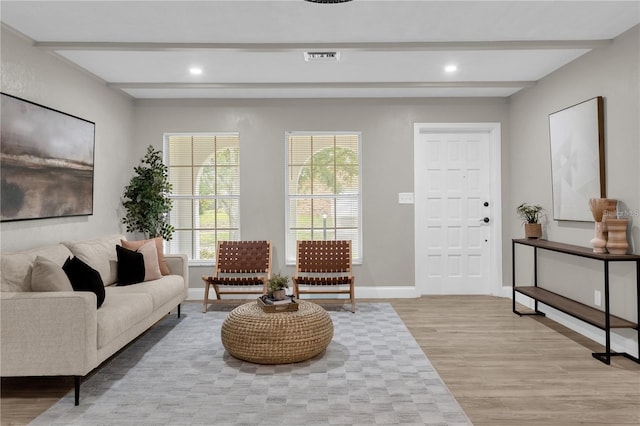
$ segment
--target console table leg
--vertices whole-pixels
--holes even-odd
[[[604,262],[604,292],[605,314],[605,353],[592,353],[592,356],[605,364],[610,365],[612,355],[616,355],[611,353],[610,340],[610,316],[609,293],[609,263],[606,259]]]
[[[534,246],[534,286],[538,288],[538,248]],[[545,316],[544,315],[544,314],[539,311],[538,304],[538,300],[534,298],[534,310],[536,314]]]
[[[636,300],[637,320],[636,324],[639,326],[636,328],[637,332],[637,339],[638,347],[637,358],[634,358],[636,362],[640,363],[640,261],[636,260]]]
[[[512,311],[513,313],[517,313],[516,308],[516,296],[515,287],[516,283],[515,260],[515,243],[512,239]]]
[[[611,347],[611,340],[610,313],[609,290],[609,262],[605,260],[604,263],[604,282],[605,318],[605,330],[606,352],[606,364],[610,365]]]
[[[74,376],[74,405],[77,406],[79,405],[80,394],[81,376]]]

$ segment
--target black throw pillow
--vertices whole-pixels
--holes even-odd
[[[120,245],[116,245],[117,260],[118,286],[122,286],[144,282],[145,272],[144,258],[142,253],[124,248]]]
[[[105,293],[104,285],[99,273],[94,269],[77,257],[73,257],[66,260],[63,266],[63,269],[70,281],[74,291],[90,291],[96,294],[97,300],[97,309],[104,303]]]

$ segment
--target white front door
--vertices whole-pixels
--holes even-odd
[[[415,125],[414,146],[415,240],[416,288],[420,294],[499,294],[502,285],[500,280],[501,256],[500,225],[500,197],[499,188],[500,160],[500,125],[495,123],[465,124],[435,124],[423,123]]]

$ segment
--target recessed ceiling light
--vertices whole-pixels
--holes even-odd
[[[203,71],[202,68],[197,67],[193,67],[189,69],[190,74],[195,75],[201,75]]]
[[[450,65],[445,66],[445,72],[450,73],[456,72],[458,68],[457,69],[457,65],[452,64]]]

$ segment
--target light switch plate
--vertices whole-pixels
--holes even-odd
[[[399,204],[413,204],[414,202],[414,193],[410,193],[409,192],[405,193],[399,193],[398,200]]]

